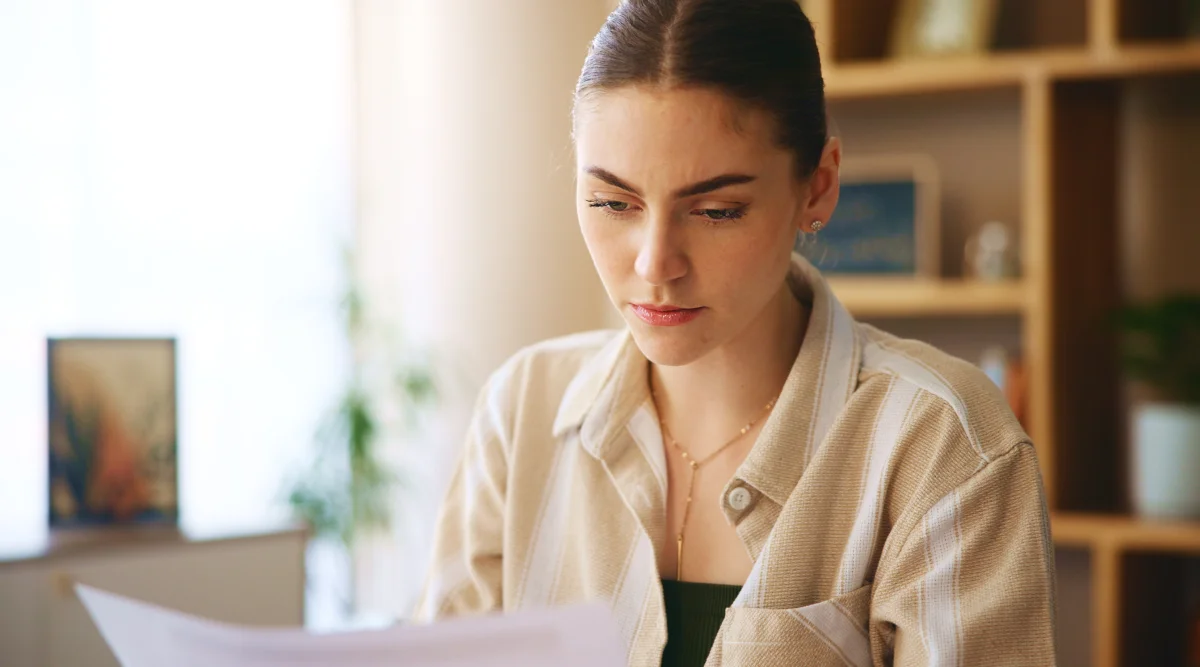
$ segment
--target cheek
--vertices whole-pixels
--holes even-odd
[[[581,232],[594,264],[605,282],[618,273],[626,257],[625,241],[617,232],[617,228],[612,222],[603,218],[589,207],[580,207],[578,213]]]
[[[786,275],[790,266],[792,236],[787,233],[787,229],[765,228],[758,233],[750,234],[736,240],[706,247],[704,259],[694,256],[695,268],[714,289],[718,290],[730,300],[730,305],[737,308],[756,308],[771,297],[777,290],[779,283]]]

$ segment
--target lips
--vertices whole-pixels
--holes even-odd
[[[661,306],[646,304],[631,304],[631,310],[643,321],[653,326],[677,326],[685,324],[694,320],[706,309],[702,307],[694,308],[684,308],[667,305]]]

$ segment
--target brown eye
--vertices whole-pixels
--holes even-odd
[[[614,200],[590,199],[587,202],[590,208],[596,208],[607,209],[611,212],[625,212],[630,208],[630,203]]]
[[[703,209],[698,212],[710,220],[728,220],[740,218],[743,214],[743,208],[737,208],[713,209]]]

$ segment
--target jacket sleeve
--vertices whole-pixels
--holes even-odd
[[[918,521],[893,557],[883,557],[876,572],[871,639],[876,664],[903,666],[1009,665],[1038,666],[1055,664],[1055,615],[1053,550],[1037,458],[1032,446],[1025,442],[994,459],[935,503]]]
[[[428,622],[442,617],[490,612],[502,608],[502,587],[503,535],[508,462],[508,410],[504,396],[507,392],[498,372],[490,378],[477,399],[463,451],[459,458],[436,522],[431,563],[412,620]]]

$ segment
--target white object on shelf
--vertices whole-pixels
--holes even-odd
[[[1200,518],[1200,406],[1164,404],[1148,404],[1138,407],[1134,417],[1134,435],[1132,445],[1132,489],[1134,509],[1142,516],[1157,518]]]
[[[1017,246],[1014,232],[1004,223],[992,221],[984,224],[967,242],[964,253],[964,273],[968,277],[987,282],[998,282],[1014,278],[1018,273],[1016,252]]]

